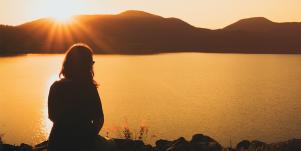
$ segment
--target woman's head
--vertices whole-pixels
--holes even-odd
[[[70,79],[75,80],[89,82],[95,83],[93,79],[94,74],[93,69],[93,63],[94,65],[93,56],[93,52],[91,48],[87,45],[82,43],[79,43],[72,45],[68,50],[65,57],[60,74],[60,78],[62,76],[66,79]]]

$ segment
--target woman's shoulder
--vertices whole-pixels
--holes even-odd
[[[51,84],[51,88],[56,88],[60,87],[69,83],[71,83],[71,80],[65,79],[59,79],[61,80],[54,81],[52,85]]]
[[[71,86],[78,87],[76,86],[87,87],[87,86],[90,87],[97,88],[98,84],[97,86],[92,83],[83,81],[82,83],[82,81],[78,81],[69,79],[62,79],[55,81],[52,85],[52,87],[58,87],[67,86]]]

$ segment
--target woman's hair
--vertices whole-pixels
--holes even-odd
[[[62,75],[64,79],[75,80],[82,82],[88,82],[96,86],[98,84],[93,80],[94,75],[93,66],[94,63],[93,58],[93,52],[91,48],[87,45],[82,43],[78,43],[71,46],[66,53],[65,59],[64,59],[61,71],[59,75],[62,79]]]

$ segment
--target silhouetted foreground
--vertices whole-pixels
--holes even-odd
[[[221,29],[213,30],[195,27],[177,18],[167,18],[140,11],[128,11],[115,15],[85,15],[75,16],[73,21],[69,24],[59,24],[51,18],[43,18],[17,26],[12,26],[0,25],[0,54],[37,53],[62,53],[72,44],[79,42],[83,42],[92,47],[95,53],[106,54],[147,54],[171,52],[212,52],[235,53],[301,53],[301,23],[293,22],[280,23],[274,22],[262,17],[243,19]]]
[[[95,151],[301,151],[301,139],[294,139],[283,142],[275,143],[268,144],[260,141],[252,141],[244,140],[238,143],[236,147],[234,148],[229,147],[227,148],[222,147],[218,142],[211,138],[207,136],[201,134],[197,134],[192,137],[193,138],[189,141],[182,137],[172,141],[166,140],[160,140],[156,141],[156,145],[154,146],[144,144],[141,140],[119,139],[113,139],[107,140],[104,138],[99,136],[95,146]],[[21,144],[20,146],[16,146],[7,144],[0,144],[0,151],[47,151],[47,141],[44,142],[33,147],[26,144]]]

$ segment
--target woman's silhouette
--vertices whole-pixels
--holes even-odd
[[[91,48],[84,44],[75,44],[69,48],[66,54],[60,74],[61,80],[54,82],[50,89],[48,100],[48,109],[49,119],[54,123],[49,137],[48,151],[78,151],[76,150],[86,151],[91,150],[97,136],[104,123],[104,118],[100,98],[97,89],[97,85],[93,78],[94,74],[93,67],[94,62],[92,57],[93,53]]]

